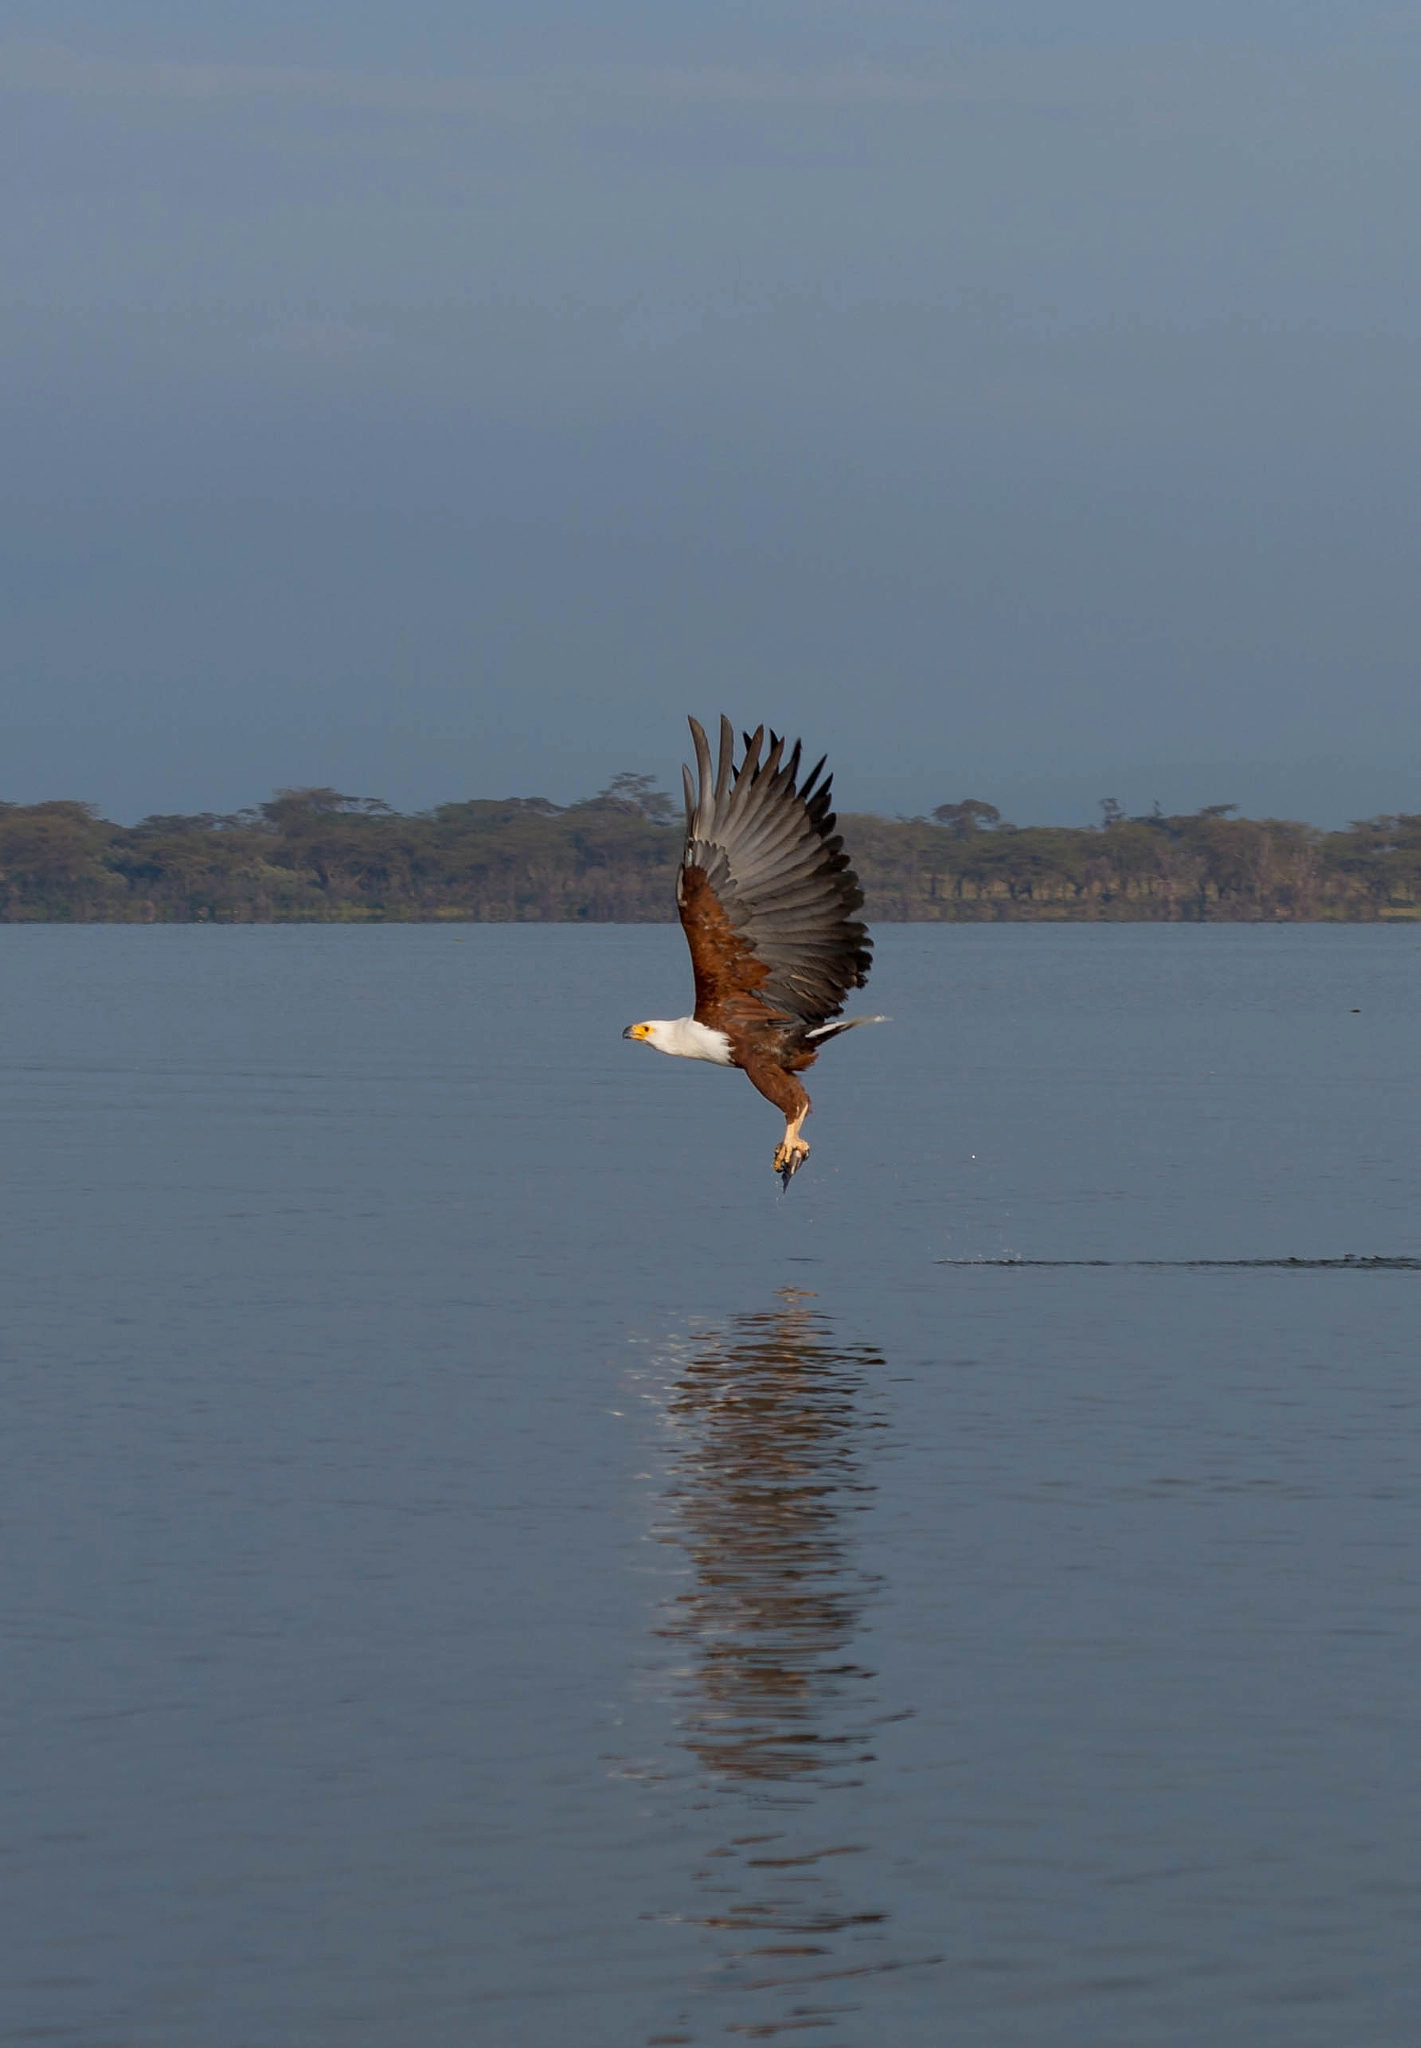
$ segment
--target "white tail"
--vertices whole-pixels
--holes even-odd
[[[859,1026],[883,1022],[892,1021],[889,1017],[882,1015],[861,1016],[845,1020],[837,1020],[815,1028],[804,1035],[809,1039],[827,1038]]]

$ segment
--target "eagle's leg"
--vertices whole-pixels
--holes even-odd
[[[758,1091],[777,1107],[786,1118],[785,1138],[774,1154],[773,1169],[780,1174],[784,1186],[808,1157],[810,1148],[801,1135],[801,1128],[811,1106],[807,1092],[795,1076],[776,1060],[762,1056],[745,1058],[742,1063],[746,1074]]]
[[[787,1186],[794,1174],[809,1156],[810,1147],[801,1135],[801,1128],[809,1107],[807,1100],[804,1107],[788,1120],[784,1139],[774,1156],[773,1167],[780,1174],[783,1186]]]

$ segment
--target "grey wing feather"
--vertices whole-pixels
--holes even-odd
[[[697,779],[684,770],[687,822],[683,867],[702,868],[728,919],[770,971],[757,993],[768,1006],[800,1021],[806,1033],[838,1015],[849,990],[866,984],[873,954],[866,926],[855,916],[864,899],[830,810],[832,777],[823,777],[823,759],[796,788],[802,749],[797,741],[786,757],[784,740],[772,732],[763,761],[764,727],[745,735],[743,758],[736,767],[733,727],[722,717],[718,760],[714,773],[708,737],[696,719],[689,720],[697,762]]]

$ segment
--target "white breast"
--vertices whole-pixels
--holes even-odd
[[[730,1041],[725,1033],[706,1027],[690,1017],[660,1022],[655,1026],[652,1041],[659,1049],[671,1055],[698,1059],[721,1065],[731,1065]]]

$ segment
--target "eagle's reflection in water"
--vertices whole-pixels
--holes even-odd
[[[810,1296],[787,1290],[770,1312],[743,1314],[698,1334],[680,1350],[679,1371],[663,1396],[672,1449],[658,1537],[682,1552],[687,1567],[680,1589],[659,1610],[658,1635],[681,1649],[669,1678],[681,1743],[697,1761],[699,1819],[714,1815],[715,1832],[698,1859],[692,1917],[713,1933],[718,1958],[703,1991],[730,1994],[739,2013],[729,2030],[765,2037],[789,2028],[828,2028],[859,2004],[851,1980],[886,1968],[883,1903],[857,1894],[873,1728],[883,1711],[858,1641],[876,1582],[859,1560],[855,1525],[874,1494],[866,1469],[866,1433],[882,1425],[863,1396],[884,1365],[873,1347],[841,1344]],[[674,2028],[651,2039],[686,2042],[703,2036]],[[682,2027],[693,2025],[694,2006],[678,2016]]]

